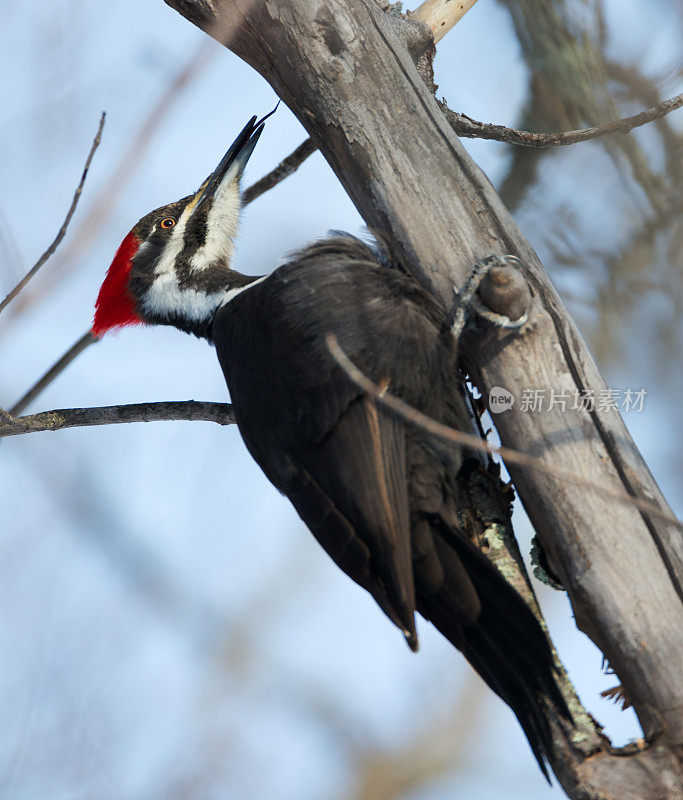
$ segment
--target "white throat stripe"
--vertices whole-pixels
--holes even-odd
[[[157,317],[163,317],[171,315],[177,315],[191,322],[201,322],[212,317],[218,309],[228,303],[244,291],[260,283],[269,276],[264,276],[254,280],[244,286],[212,292],[188,288],[180,290],[175,274],[165,273],[156,277],[144,299],[145,310],[150,314]]]
[[[237,235],[240,207],[239,186],[237,180],[227,181],[225,177],[217,190],[207,216],[206,228],[207,232],[204,244],[195,252],[190,260],[191,267],[196,270],[203,270],[220,260],[228,264],[232,261],[234,239]]]

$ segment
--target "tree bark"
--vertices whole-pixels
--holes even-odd
[[[607,389],[591,357],[528,241],[522,235],[487,179],[463,149],[417,71],[392,22],[369,0],[184,0],[164,1],[231,49],[263,75],[302,122],[336,174],[368,225],[385,237],[410,272],[451,307],[454,287],[463,286],[475,261],[490,253],[509,253],[521,258],[533,297],[528,323],[519,331],[496,331],[482,324],[477,336],[469,336],[464,353],[467,369],[486,397],[490,387],[506,387],[519,400],[512,409],[494,418],[503,444],[539,457],[547,465],[634,493],[667,509],[665,501],[617,412],[555,407],[542,413],[524,413],[519,402],[524,388],[596,392]],[[683,743],[681,656],[683,649],[683,610],[681,603],[683,545],[677,528],[631,506],[617,504],[567,481],[511,464],[509,471],[551,564],[569,593],[578,626],[594,640],[617,673],[652,746],[615,757],[606,745],[588,757],[567,734],[561,764],[552,765],[571,798],[677,798],[680,747]]]

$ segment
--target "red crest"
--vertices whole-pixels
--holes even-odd
[[[140,324],[142,321],[136,312],[134,302],[128,291],[128,283],[132,262],[140,243],[138,238],[131,232],[125,238],[118,249],[100,289],[96,304],[92,332],[95,336],[100,337],[107,331],[129,325]]]

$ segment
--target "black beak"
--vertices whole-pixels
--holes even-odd
[[[252,117],[242,130],[221,160],[218,166],[202,185],[197,193],[201,195],[195,206],[195,210],[204,202],[213,196],[219,185],[227,178],[230,182],[240,179],[250,157],[263,130],[265,121],[276,111],[279,105],[279,100],[274,109],[259,120],[256,116]]]

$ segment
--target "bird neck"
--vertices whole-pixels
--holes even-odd
[[[183,331],[211,341],[214,318],[218,310],[244,291],[261,281],[265,277],[249,276],[223,266],[217,265],[200,271],[194,270],[190,267],[176,269],[168,278],[163,274],[157,276],[143,296],[144,317],[149,323],[171,325]]]

